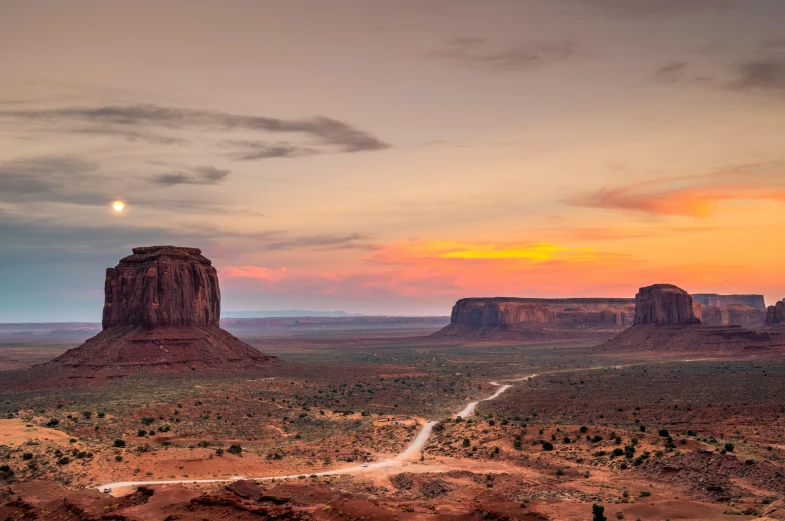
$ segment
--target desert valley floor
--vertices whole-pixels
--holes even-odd
[[[254,375],[145,375],[49,384],[45,393],[13,371],[3,373],[0,429],[0,519],[508,519],[590,519],[594,503],[604,507],[605,516],[621,519],[782,519],[785,488],[785,363],[766,350],[711,355],[705,352],[606,352],[598,348],[603,338],[491,343],[428,337],[440,324],[268,328],[248,331],[241,339],[278,359]],[[51,359],[80,342],[55,336],[48,342],[29,336],[3,337],[0,354],[1,369],[15,369]],[[429,437],[415,450],[407,450],[428,421]],[[468,403],[496,396],[461,416]],[[290,476],[285,479],[239,479]],[[173,484],[142,483],[173,480]]]

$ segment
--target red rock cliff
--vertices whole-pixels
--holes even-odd
[[[770,325],[785,324],[785,300],[777,302],[775,305],[768,307],[765,324]]]
[[[701,322],[699,311],[696,314],[696,308],[699,310],[699,306],[694,305],[692,298],[687,292],[676,286],[668,284],[656,284],[651,286],[641,288],[635,298],[635,310],[634,325],[645,324],[655,324],[659,325],[670,324],[693,324]]]
[[[133,254],[122,259],[116,267],[107,269],[105,283],[105,299],[102,324],[104,329],[119,325],[139,325],[149,328],[164,326],[218,326],[220,316],[220,293],[216,270],[197,248],[166,246],[134,247]]]

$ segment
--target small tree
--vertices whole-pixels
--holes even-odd
[[[462,445],[464,448],[468,448],[471,444],[469,438],[464,438],[462,444]]]
[[[727,443],[725,443],[725,450],[728,452],[733,452],[735,448],[734,444],[729,442]]]
[[[226,451],[232,454],[238,455],[242,453],[242,447],[238,444],[232,444]]]
[[[592,509],[593,521],[607,521],[607,519],[604,515],[604,507],[593,503]]]

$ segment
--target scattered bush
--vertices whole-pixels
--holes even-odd
[[[240,444],[232,444],[227,450],[227,452],[237,455],[241,454],[243,450]]]

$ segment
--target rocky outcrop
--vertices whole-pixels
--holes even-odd
[[[768,306],[765,323],[767,325],[781,325],[785,324],[785,300],[777,302],[774,306]]]
[[[670,284],[656,284],[641,288],[635,298],[635,314],[633,325],[651,324],[662,325],[683,325],[701,323],[691,296],[682,289]]]
[[[102,324],[104,329],[121,325],[138,325],[148,328],[163,326],[218,326],[220,314],[220,294],[216,270],[197,248],[166,246],[134,247],[133,254],[122,259],[116,267],[107,269],[105,283],[105,299]]]
[[[709,326],[733,326],[735,325],[755,329],[763,326],[766,318],[766,312],[757,309],[749,306],[739,305],[732,305],[728,306],[700,306],[701,318],[702,323]]]
[[[785,336],[775,331],[755,331],[735,325],[712,326],[701,323],[700,315],[719,313],[719,320],[730,320],[728,309],[736,307],[758,313],[760,311],[744,306],[731,306],[727,308],[705,307],[693,302],[691,296],[680,288],[667,284],[658,284],[641,288],[636,296],[636,307],[634,325],[596,348],[603,351],[646,351],[668,352],[753,353],[759,356],[769,352],[780,352],[785,346]]]
[[[103,331],[49,363],[70,372],[68,378],[91,378],[97,376],[121,376],[154,372],[202,371],[206,370],[245,371],[261,367],[273,359],[241,341],[219,327],[220,293],[216,271],[199,249],[168,246],[133,248],[133,255],[126,257],[114,268],[109,268],[106,274]]]
[[[704,306],[714,307],[747,306],[765,312],[766,308],[763,295],[753,294],[740,294],[730,295],[708,294],[692,294],[693,301]]]
[[[618,331],[631,324],[634,313],[634,303],[633,299],[595,298],[580,298],[548,299],[496,297],[492,298],[467,298],[457,301],[452,310],[450,325],[435,334],[436,337],[460,337],[478,339],[498,339],[556,335],[569,336],[584,332],[609,332]]]

